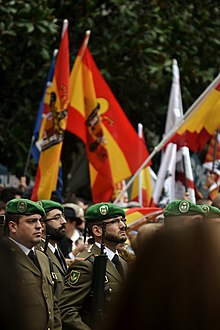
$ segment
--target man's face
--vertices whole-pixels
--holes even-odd
[[[46,224],[46,234],[49,235],[50,235],[50,239],[56,242],[59,242],[66,234],[66,221],[62,213],[59,209],[54,209],[47,213],[46,218],[47,219]]]
[[[126,231],[126,218],[125,220],[122,216],[118,216],[120,217],[105,220],[106,225],[105,240],[113,243],[123,243],[127,240]]]
[[[41,222],[42,218],[41,215],[37,214],[32,214],[34,215],[22,216],[20,219],[18,223],[11,221],[9,223],[10,237],[11,237],[19,243],[31,249],[31,248],[39,243],[41,239],[42,231],[42,227]]]

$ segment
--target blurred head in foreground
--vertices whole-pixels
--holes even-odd
[[[219,323],[218,316],[220,312],[220,244],[215,229],[215,225],[211,226],[207,226],[203,224],[195,224],[197,225],[183,227],[182,230],[162,230],[155,235],[144,244],[129,275],[126,283],[120,295],[118,306],[114,305],[114,311],[109,313],[109,319],[105,328],[107,330],[115,330],[124,329],[128,330],[143,329],[159,330],[164,329],[174,330],[197,329],[219,329]]]

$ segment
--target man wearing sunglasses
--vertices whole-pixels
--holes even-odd
[[[60,203],[50,200],[42,200],[38,202],[44,209],[46,215],[42,224],[42,239],[38,247],[40,249],[46,253],[51,261],[52,262],[51,271],[53,275],[55,284],[55,295],[58,301],[62,292],[64,282],[64,278],[67,268],[64,256],[63,255],[57,244],[66,234],[66,228],[65,230],[66,221],[63,214],[64,210],[62,205]]]
[[[114,298],[119,289],[126,271],[126,263],[118,254],[117,249],[117,245],[126,241],[126,222],[124,210],[119,206],[109,203],[100,203],[90,206],[85,213],[86,227],[90,236],[92,236],[94,243],[88,250],[81,253],[78,256],[69,268],[66,275],[64,288],[60,302],[60,306],[63,329],[90,329],[93,325],[93,320],[91,314],[91,287],[93,287],[93,270],[95,257],[100,254],[100,250],[105,244],[104,252],[107,256],[106,270],[105,275],[105,290],[104,305],[105,309]]]

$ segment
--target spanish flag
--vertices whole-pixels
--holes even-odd
[[[179,128],[170,141],[175,143],[179,146],[188,146],[191,150],[195,152],[197,151],[201,152],[208,141],[220,124],[220,73],[216,78],[205,91],[191,107],[183,117],[183,124],[179,126]]]
[[[68,24],[65,19],[64,24],[62,38],[58,52],[52,85],[48,87],[46,91],[44,105],[45,103],[44,111],[42,117],[42,122],[39,134],[39,140],[41,144],[41,150],[35,182],[31,199],[34,200],[47,199],[51,199],[51,193],[56,190],[57,181],[60,162],[60,158],[63,140],[63,136],[66,125],[67,114],[69,95],[69,52],[68,29]]]
[[[70,104],[68,112],[68,117],[67,130],[81,138],[85,145],[90,168],[90,179],[93,201],[98,202],[111,200],[115,184],[130,176],[135,173],[138,168],[146,158],[147,154],[146,148],[127,118],[98,69],[87,46],[89,36],[87,33],[80,49],[72,70],[70,78]],[[140,147],[143,152],[137,154],[136,150]]]

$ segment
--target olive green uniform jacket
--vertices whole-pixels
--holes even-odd
[[[68,270],[65,279],[65,283],[63,293],[59,303],[62,321],[63,330],[87,330],[91,328],[87,325],[90,323],[90,312],[86,303],[91,289],[93,270],[93,262],[91,261],[93,257],[100,254],[100,249],[94,244],[90,249],[79,254],[78,256],[71,265]],[[118,291],[123,280],[112,262],[108,258],[106,269],[106,278],[112,300]],[[121,257],[120,259],[125,273],[127,270],[127,264]]]
[[[14,254],[17,268],[21,279],[21,288],[25,295],[24,303],[25,314],[27,317],[27,322],[29,326],[27,330],[53,330],[62,329],[60,314],[57,301],[53,294],[54,286],[53,280],[51,276],[49,264],[47,256],[39,250],[35,250],[36,255],[40,268],[40,270],[33,262],[21,249],[18,245],[11,240],[7,239],[11,250]],[[12,309],[13,307],[13,301],[12,303]]]
[[[55,288],[54,293],[58,301],[59,301],[64,285],[64,281],[65,273],[59,261],[49,247],[48,247],[46,252],[52,263],[52,267],[51,272],[53,272],[52,276],[54,280],[55,284]],[[43,252],[44,251],[45,243],[43,240],[35,247],[38,249],[42,251]],[[62,253],[59,248],[59,253],[62,254]]]

